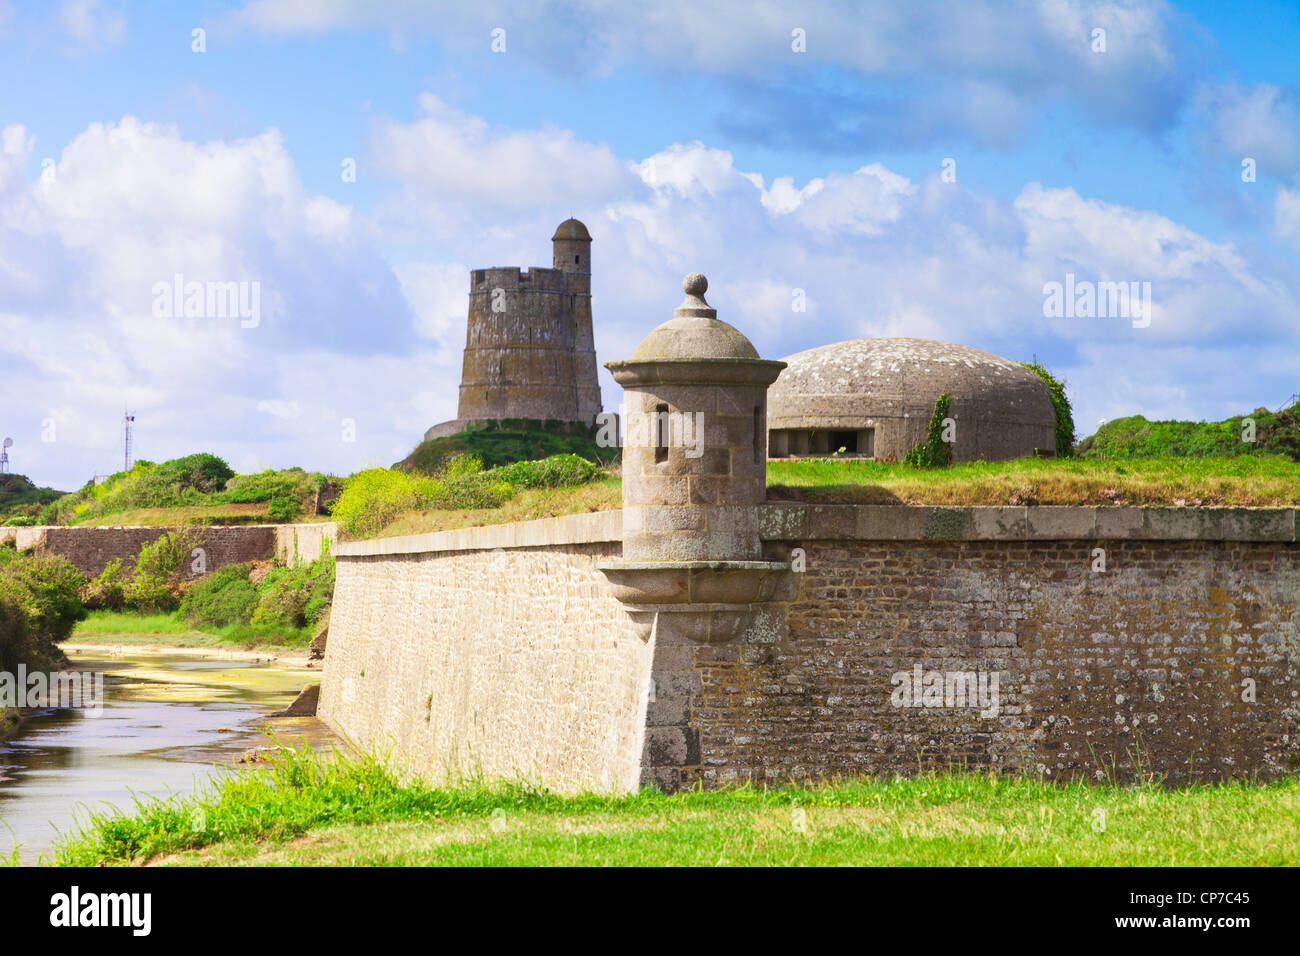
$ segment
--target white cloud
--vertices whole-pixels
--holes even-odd
[[[1287,189],[1283,188],[1277,192],[1274,205],[1275,227],[1279,236],[1290,241],[1300,248],[1300,189]]]
[[[1256,161],[1258,174],[1284,178],[1300,168],[1300,93],[1270,84],[1260,84],[1248,87],[1235,84],[1207,84],[1198,91],[1195,104],[1207,123],[1204,133],[1208,144],[1214,151],[1238,160],[1252,158]]]
[[[244,444],[261,447],[271,422],[289,422],[295,402],[304,407],[349,390],[324,378],[311,379],[302,393],[279,393],[266,368],[281,360],[293,362],[305,349],[327,348],[358,359],[381,351],[407,355],[417,339],[395,275],[374,249],[358,237],[347,207],[304,191],[278,132],[271,130],[245,140],[198,143],[183,140],[176,129],[126,117],[119,123],[91,125],[63,148],[51,179],[23,175],[34,142],[22,126],[8,126],[0,137],[0,365],[0,402],[32,461],[68,487],[113,464],[118,437],[115,422],[125,404],[138,413],[142,456],[156,459],[195,450],[195,444],[238,451]],[[249,328],[237,317],[155,318],[156,285],[168,286],[178,274],[185,282],[238,283],[260,290],[260,322]],[[276,432],[276,442],[256,460],[307,461],[318,456],[310,441]],[[59,440],[40,443],[41,422],[53,416]],[[79,409],[74,417],[53,409]]]
[[[59,9],[59,20],[62,27],[81,47],[89,49],[102,49],[118,44],[125,33],[125,18],[121,13],[98,0],[64,0]]]
[[[826,172],[801,186],[737,169],[731,154],[699,142],[672,144],[648,157],[630,160],[563,130],[498,130],[430,99],[415,120],[376,125],[367,168],[381,171],[374,208],[359,211],[304,190],[281,136],[273,130],[239,141],[190,143],[174,129],[132,120],[90,126],[62,150],[52,184],[27,171],[36,145],[21,125],[0,130],[0,400],[42,480],[72,485],[113,464],[123,404],[140,415],[141,454],[156,460],[204,448],[229,456],[236,467],[296,464],[345,472],[402,458],[430,424],[455,416],[469,269],[495,265],[550,265],[550,232],[568,214],[580,215],[592,230],[595,339],[601,361],[622,358],[681,301],[681,275],[698,269],[710,277],[709,300],[770,358],[856,335],[915,335],[961,342],[1021,360],[1036,355],[1070,379],[1080,423],[1139,411],[1199,418],[1279,402],[1294,390],[1293,344],[1300,291],[1294,271],[1154,213],[1030,183],[1012,203],[972,194],[934,174],[915,183],[880,164]],[[259,280],[270,312],[256,330],[210,320],[156,320],[149,309],[152,284],[177,272],[198,280]],[[1042,317],[1043,284],[1068,272],[1086,279],[1151,281],[1158,308],[1150,329],[1135,329],[1125,320],[1060,321]],[[1285,191],[1276,207],[1280,234],[1296,228],[1300,201]],[[42,447],[37,437],[44,417],[59,421],[60,441]],[[619,393],[606,376],[606,404],[615,407]],[[357,440],[345,442],[344,419],[355,423]],[[430,164],[434,143],[453,154]]]
[[[233,26],[275,36],[353,30],[432,36],[457,53],[490,56],[491,30],[505,28],[509,53],[565,75],[605,74],[621,68],[649,66],[672,72],[695,71],[750,83],[817,82],[808,67],[830,66],[864,77],[917,80],[929,90],[926,113],[958,120],[985,142],[1003,143],[1016,135],[1046,101],[1064,97],[1082,105],[1098,122],[1165,129],[1175,118],[1185,89],[1175,40],[1177,15],[1165,0],[972,0],[958,4],[937,0],[899,4],[891,0],[816,0],[788,10],[775,4],[738,0],[710,3],[705,11],[687,0],[612,4],[594,0],[528,6],[501,0],[482,0],[473,4],[403,0],[340,0],[307,4],[292,0],[249,0],[227,19]],[[1096,27],[1107,30],[1107,52],[1093,52],[1091,33]],[[934,137],[935,129],[921,130],[922,116],[911,116],[907,124],[913,134]],[[805,53],[792,51],[792,30],[804,30]],[[762,109],[765,94],[747,102]]]

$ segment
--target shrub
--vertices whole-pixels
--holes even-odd
[[[271,521],[278,523],[285,523],[292,522],[300,513],[299,502],[294,497],[280,496],[271,499],[268,505],[268,516]]]
[[[951,446],[943,440],[944,419],[948,417],[950,402],[950,394],[945,392],[938,398],[928,429],[927,440],[910,450],[904,459],[907,464],[925,468],[947,465],[951,459]]]
[[[250,623],[253,629],[259,633],[269,631],[273,632],[314,626],[329,609],[332,599],[335,577],[335,559],[327,553],[319,559],[295,568],[277,568],[267,575],[259,588],[261,596]]]
[[[136,611],[146,612],[171,611],[176,609],[179,602],[176,592],[185,562],[190,560],[193,551],[203,545],[202,534],[193,528],[165,533],[153,542],[143,546],[135,561],[130,580],[123,586],[125,605]]]
[[[305,611],[307,600],[307,593],[287,583],[274,583],[261,597],[251,617],[250,625],[255,631],[276,631],[284,629],[298,629],[304,627],[306,623]]]
[[[478,456],[459,455],[450,459],[439,473],[430,480],[427,486],[426,507],[450,510],[461,509],[495,508],[514,495],[514,488],[510,483],[483,471],[482,461]]]
[[[84,604],[90,609],[108,608],[114,610],[118,610],[125,606],[125,598],[124,587],[129,582],[124,560],[119,557],[109,561],[100,575],[82,588],[81,595]]]
[[[334,504],[332,515],[346,533],[356,536],[364,536],[376,533],[401,514],[424,506],[432,486],[432,479],[414,476],[403,472],[377,468],[360,472],[346,479],[340,495]]]
[[[1036,362],[1018,363],[1038,375],[1048,387],[1055,413],[1055,451],[1058,458],[1070,457],[1074,454],[1075,433],[1071,405],[1065,391],[1065,382],[1056,378],[1042,365]]]
[[[104,516],[134,508],[168,507],[201,503],[210,495],[221,490],[234,474],[224,460],[210,454],[200,453],[157,464],[143,460],[136,462],[130,471],[117,473],[99,484],[90,481],[78,491],[60,498],[54,505],[48,523],[65,524],[75,520]]]
[[[489,467],[506,465],[517,461],[541,459],[559,454],[572,453],[595,462],[617,459],[621,453],[617,447],[601,447],[596,441],[597,430],[593,428],[575,428],[571,424],[520,419],[488,422],[473,426],[460,433],[421,442],[406,459],[393,465],[394,469],[429,474],[437,474],[450,459],[458,455],[476,455]]]
[[[44,667],[62,659],[55,643],[66,639],[78,621],[87,615],[78,593],[86,580],[65,557],[53,555],[13,555],[0,562],[0,661],[11,671],[20,663],[33,667]]]
[[[232,564],[219,569],[188,590],[179,603],[179,614],[191,626],[221,627],[249,624],[261,596],[249,580],[250,564]]]
[[[484,473],[485,477],[495,478],[515,486],[529,488],[555,488],[585,484],[603,477],[605,473],[600,466],[575,454],[560,454],[541,460],[520,461],[505,466],[492,469]]]

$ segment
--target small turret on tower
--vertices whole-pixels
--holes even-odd
[[[592,238],[585,224],[578,220],[571,218],[559,224],[553,238],[553,267],[564,272],[587,277],[586,291],[590,292],[591,258],[591,250]]]

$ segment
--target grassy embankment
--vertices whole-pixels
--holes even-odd
[[[1293,865],[1300,840],[1300,780],[1260,784],[1232,783],[1169,788],[1158,785],[1055,784],[1036,779],[965,773],[840,781],[812,787],[752,788],[664,795],[650,789],[622,797],[587,795],[566,798],[522,787],[434,788],[396,778],[375,758],[344,760],[303,751],[281,751],[267,766],[225,772],[193,795],[141,801],[131,814],[93,814],[79,833],[57,848],[56,862],[67,865],[127,864],[390,865],[833,865],[837,864],[1130,865]]]
[[[96,484],[92,482],[40,508],[28,522],[49,525],[126,525],[169,526],[254,523],[281,523],[316,520],[314,504],[316,494],[334,481],[328,476],[293,468],[238,476],[222,459],[204,452],[157,464],[140,460],[129,471],[117,473]]]
[[[1065,459],[1023,459],[1001,462],[974,462],[929,469],[899,464],[849,459],[810,459],[794,462],[778,461],[768,463],[768,497],[776,499],[885,504],[965,505],[1187,505],[1279,506],[1300,504],[1300,464],[1280,456],[1243,456],[1239,457],[1165,458],[1113,460]]]
[[[768,463],[768,499],[839,503],[942,505],[1087,505],[1300,506],[1300,464],[1282,457],[1253,456],[1232,458],[1167,458],[1128,460],[1030,459],[1002,462],[977,462],[934,468],[852,459],[813,459]],[[431,498],[416,491],[415,478],[392,472],[376,472],[373,489],[354,484],[351,498],[336,509],[345,537],[362,538],[410,534],[621,508],[621,479],[613,473],[597,474],[585,483],[523,489],[497,503],[445,497],[446,507],[420,507]]]

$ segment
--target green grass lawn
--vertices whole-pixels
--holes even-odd
[[[58,846],[56,862],[66,865],[130,864],[377,865],[1167,865],[1295,865],[1300,844],[1300,780],[1261,784],[1232,783],[1171,789],[1152,783],[1126,787],[1080,783],[1063,786],[1029,778],[963,773],[847,781],[769,790],[745,789],[665,795],[649,790],[622,797],[587,795],[568,798],[514,787],[439,789],[395,779],[375,758],[341,759],[288,750],[265,767],[224,773],[193,797],[142,801],[131,815],[94,815],[81,834]]]
[[[227,647],[251,650],[264,649],[304,649],[311,638],[306,634],[268,634],[259,636],[247,625],[234,625],[206,630],[194,629],[176,613],[146,614],[101,609],[89,612],[86,618],[78,623],[68,641],[75,644],[85,644],[190,647]]]
[[[1025,459],[1001,462],[974,462],[930,469],[859,459],[810,459],[768,462],[768,499],[887,504],[967,505],[1200,505],[1275,506],[1300,504],[1300,464],[1279,456],[1245,456],[1236,458],[1160,458],[1127,460]]]

